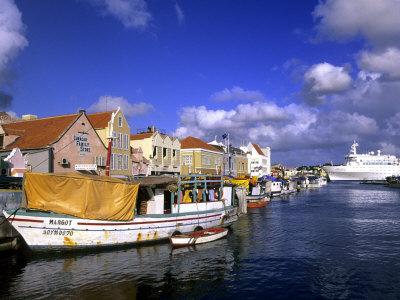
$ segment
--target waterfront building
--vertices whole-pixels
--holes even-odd
[[[255,176],[260,177],[264,175],[271,175],[271,161],[270,148],[268,147],[264,148],[264,152],[259,145],[250,142],[247,146],[240,147],[241,150],[246,153],[249,161],[248,167],[248,171],[252,177]]]
[[[148,168],[147,175],[160,175],[165,174],[178,175],[180,172],[180,159],[181,143],[177,137],[172,137],[157,129],[153,126],[151,126],[146,129],[139,129],[137,134],[131,134],[130,139],[130,144],[132,148],[141,148],[143,152],[143,157],[148,160]]]
[[[208,174],[212,175],[219,174],[219,175],[223,173],[223,166],[224,152],[221,150],[205,142],[200,139],[192,137],[185,137],[181,142],[181,174]]]
[[[248,172],[249,166],[249,160],[246,154],[241,149],[237,148],[235,148],[235,150],[238,149],[239,151],[235,153],[236,159],[236,166],[237,164],[236,171],[236,175],[234,176],[247,176],[251,174]]]
[[[224,158],[223,157],[222,173],[225,175],[230,175],[235,177],[238,176],[244,176],[249,175],[248,170],[248,159],[246,153],[241,150],[241,149],[231,146],[228,147],[222,143],[217,141],[217,136],[213,141],[208,144],[222,151]]]
[[[136,148],[132,149],[132,175],[148,175],[148,165],[149,161],[143,156],[143,151],[140,146],[139,148]]]
[[[1,175],[5,175],[15,177],[22,177],[25,173],[30,171],[30,170],[27,166],[27,162],[26,162],[22,153],[19,148],[14,148],[11,152],[4,160],[4,161],[7,165],[6,169],[1,168]]]
[[[131,150],[130,147],[130,127],[123,114],[122,110],[119,107],[118,110],[87,114],[87,116],[101,139],[105,147],[108,148],[110,137],[112,137],[112,142],[110,162],[110,176],[115,177],[124,177],[132,174]],[[102,167],[106,168],[107,152],[104,156],[99,156],[92,162]]]
[[[32,115],[24,115],[21,120],[0,124],[0,156],[4,158],[8,157],[14,148],[19,148],[26,162],[26,168],[29,168],[32,172],[43,173],[53,173],[80,172],[104,175],[105,166],[97,166],[94,162],[96,157],[106,157],[107,151],[99,136],[86,115],[85,111],[74,114],[42,118]]]

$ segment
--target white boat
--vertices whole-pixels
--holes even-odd
[[[141,179],[134,182],[141,184],[128,184],[122,180],[110,178],[106,179],[96,176],[85,178],[81,175],[67,176],[52,174],[41,174],[27,173],[24,188],[27,202],[17,211],[6,210],[2,212],[31,248],[68,248],[110,246],[168,239],[170,235],[185,233],[215,227],[227,227],[237,220],[238,216],[232,187],[223,185],[222,176],[188,176],[176,178],[164,177]],[[125,191],[120,193],[121,188]]]
[[[248,203],[257,203],[261,201],[263,201],[265,202],[270,200],[267,193],[265,193],[265,191],[262,187],[260,183],[257,187],[253,187],[250,193],[246,195],[246,199]]]
[[[226,236],[228,232],[228,228],[210,228],[185,234],[175,235],[169,238],[172,246],[176,247],[177,246],[184,246],[195,245],[210,242],[222,238]]]
[[[282,182],[280,181],[272,181],[271,188],[271,197],[273,197],[281,195],[282,189]]]
[[[322,185],[322,181],[320,177],[316,176],[309,176],[308,179],[309,181],[308,188],[318,188]]]
[[[370,152],[366,154],[357,154],[358,143],[355,140],[350,149],[350,153],[345,158],[344,165],[333,166],[325,165],[323,168],[328,175],[331,181],[384,181],[389,176],[400,175],[400,168],[399,159],[392,155],[382,155],[380,150],[378,150],[376,156],[374,152]]]
[[[297,189],[298,191],[302,190],[307,189],[309,185],[309,181],[308,177],[297,177],[298,178],[295,178],[296,183],[297,181]]]
[[[297,190],[295,186],[295,182],[291,181],[287,181],[282,183],[282,187],[281,194],[289,194],[297,192]]]

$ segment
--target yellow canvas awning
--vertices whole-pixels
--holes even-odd
[[[235,184],[239,186],[245,186],[248,193],[249,189],[249,180],[247,179],[233,179],[232,178],[231,183]]]
[[[53,174],[27,173],[25,179],[24,189],[26,197],[26,208],[43,210],[61,214],[65,214],[75,216],[80,218],[104,220],[121,220],[119,221],[133,220],[134,216],[134,210],[138,192],[139,184],[129,184],[119,179],[107,177],[93,176],[90,177],[78,174],[65,175]]]

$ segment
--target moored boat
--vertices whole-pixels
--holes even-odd
[[[108,177],[72,175],[42,174],[28,173],[25,180],[24,189],[27,201],[16,211],[4,210],[4,214],[26,242],[32,248],[66,248],[111,246],[167,239],[172,235],[210,228],[231,226],[238,218],[233,188],[223,184],[222,176],[181,176],[177,178],[163,177],[134,179],[131,183],[122,180]]]
[[[257,208],[264,207],[266,206],[266,202],[268,201],[258,201],[256,202],[248,202],[247,205],[248,208]]]
[[[394,176],[400,175],[400,166],[399,159],[393,155],[382,155],[379,149],[376,154],[373,152],[362,154],[357,153],[358,142],[354,141],[350,149],[350,153],[345,156],[345,162],[341,165],[326,165],[322,167],[328,175],[331,181],[385,181],[386,177],[396,175]]]
[[[169,237],[171,245],[175,247],[178,246],[186,246],[200,244],[217,240],[226,236],[228,232],[228,228],[210,228],[202,230],[188,233],[184,234],[174,235]]]

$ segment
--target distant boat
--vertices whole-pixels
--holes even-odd
[[[381,151],[378,149],[376,156],[373,151],[366,154],[357,154],[358,143],[355,140],[350,149],[350,153],[345,158],[344,165],[334,166],[325,165],[323,168],[328,175],[331,181],[385,181],[386,177],[396,175],[400,175],[400,166],[398,158],[393,155],[381,155]]]
[[[211,228],[184,234],[170,236],[171,245],[175,247],[180,246],[186,246],[200,244],[210,242],[222,238],[226,236],[228,232],[228,228]]]

